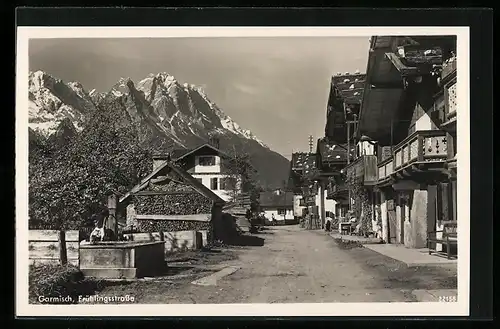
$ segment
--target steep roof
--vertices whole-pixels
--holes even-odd
[[[307,171],[311,169],[316,167],[316,156],[314,153],[302,152],[297,152],[292,154],[292,158],[291,162],[292,170],[298,171],[302,170]]]
[[[173,149],[170,154],[172,159],[177,159],[192,151],[194,149]]]
[[[347,144],[333,144],[335,143],[329,144],[325,139],[319,139],[317,146],[317,151],[320,155],[323,162],[329,162],[331,161],[336,162],[347,161]],[[351,152],[354,152],[356,146],[351,144]]]
[[[192,149],[177,149],[172,152],[172,158],[175,162],[176,161],[180,160],[190,155],[195,153],[200,150],[204,148],[208,148],[212,150],[218,154],[223,157],[229,158],[229,155],[226,153],[208,143],[206,143]]]
[[[223,199],[216,194],[205,186],[199,181],[192,176],[186,171],[169,161],[164,162],[164,163],[154,170],[139,183],[123,196],[119,201],[123,202],[127,199],[132,195],[142,190],[147,187],[149,182],[153,179],[158,176],[160,172],[166,168],[173,172],[183,179],[185,183],[189,184],[193,190],[206,197],[211,199],[216,202],[221,203],[225,203]]]
[[[281,192],[279,195],[275,192],[260,192],[259,203],[261,207],[293,207],[293,199],[294,195],[293,192]]]
[[[362,100],[366,78],[366,74],[351,74],[345,75],[337,75],[332,77],[332,86],[340,91],[341,96],[344,101],[349,104],[360,104]]]

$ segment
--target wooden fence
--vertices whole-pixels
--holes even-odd
[[[79,267],[79,231],[77,230],[66,231],[50,230],[29,230],[29,258],[30,264],[71,264]]]
[[[247,193],[236,195],[233,201],[237,206],[244,207],[249,207],[251,204],[251,198],[249,194]]]

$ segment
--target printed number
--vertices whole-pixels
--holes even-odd
[[[457,296],[439,296],[439,302],[456,302],[457,300]]]

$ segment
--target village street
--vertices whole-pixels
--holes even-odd
[[[277,226],[247,237],[246,246],[230,247],[220,253],[231,253],[236,256],[211,266],[204,266],[214,270],[198,276],[200,284],[193,284],[194,279],[188,277],[180,280],[155,278],[105,288],[99,295],[135,294],[138,303],[286,303],[309,302],[399,302],[418,301],[412,291],[426,289],[448,289],[456,287],[456,269],[436,268],[409,268],[369,249],[360,247],[344,248],[324,231],[308,231],[295,226]],[[210,275],[225,268],[231,274],[224,276]],[[185,266],[171,262],[170,267]],[[209,277],[204,286],[202,277]]]

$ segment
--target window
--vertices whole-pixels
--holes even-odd
[[[198,158],[198,162],[200,166],[214,166],[215,164],[215,157],[213,156],[201,156]]]
[[[218,188],[218,178],[211,178],[211,182],[210,187],[211,190],[217,190]]]
[[[233,190],[236,186],[236,182],[235,178],[231,177],[223,177],[225,178],[221,178],[221,183],[220,181],[221,189],[222,190]]]
[[[278,215],[285,215],[286,210],[284,209],[278,209]]]

